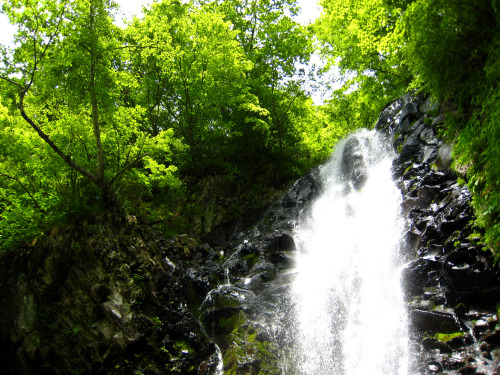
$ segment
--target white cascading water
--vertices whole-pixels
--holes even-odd
[[[381,136],[374,131],[362,130],[351,136],[358,138],[364,160],[367,166],[367,179],[361,189],[346,191],[346,182],[341,173],[342,154],[345,141],[338,145],[334,156],[321,170],[323,193],[315,202],[310,216],[298,225],[294,237],[298,244],[297,272],[293,287],[296,315],[294,362],[294,372],[301,375],[406,374],[408,370],[408,353],[407,320],[400,284],[400,273],[402,265],[399,247],[403,223],[400,213],[401,195],[391,177],[391,167],[392,155]]]

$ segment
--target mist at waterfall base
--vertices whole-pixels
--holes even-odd
[[[289,337],[294,341],[293,348],[284,362],[283,370],[285,374],[321,375],[334,374],[406,374],[408,370],[408,346],[407,321],[400,284],[400,274],[402,263],[399,247],[403,224],[400,214],[401,195],[391,177],[392,153],[381,135],[374,131],[362,130],[352,135],[336,147],[335,155],[321,168],[322,192],[313,205],[310,213],[298,223],[293,237],[298,244],[296,275],[292,285],[292,298],[295,314]],[[354,152],[347,156],[364,167],[363,183],[359,184],[346,175],[344,149],[353,142],[356,146]]]

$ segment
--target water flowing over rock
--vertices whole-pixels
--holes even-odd
[[[323,301],[329,306],[329,316],[318,315],[324,324],[315,328],[309,327],[311,331],[330,329],[329,336],[305,336],[296,317],[298,302],[294,283],[300,275],[300,260],[304,243],[314,240],[301,238],[297,231],[301,222],[310,222],[315,213],[314,201],[328,189],[321,175],[326,166],[314,170],[297,181],[281,200],[270,209],[264,221],[236,237],[233,244],[226,244],[226,253],[232,254],[225,264],[229,272],[228,281],[237,287],[253,292],[252,297],[239,298],[240,319],[226,339],[231,344],[223,351],[224,373],[319,374],[384,373],[431,374],[435,373],[492,374],[498,371],[500,345],[496,304],[500,299],[500,275],[489,254],[482,250],[478,229],[474,227],[469,190],[457,183],[457,176],[450,170],[450,144],[443,143],[437,136],[437,128],[444,119],[437,105],[417,95],[408,95],[389,104],[380,115],[376,128],[389,141],[369,157],[359,151],[365,146],[360,138],[350,138],[337,148],[343,148],[338,165],[343,184],[340,193],[344,198],[368,189],[370,174],[369,165],[389,148],[393,148],[392,176],[400,191],[399,197],[404,226],[400,233],[399,252],[392,255],[392,263],[401,265],[400,284],[407,317],[394,318],[395,304],[385,311],[379,299],[374,299],[367,315],[391,317],[392,321],[382,323],[381,319],[374,319],[370,325],[382,327],[375,339],[365,348],[341,341],[346,332],[367,342],[366,332],[356,331],[349,323],[351,305],[333,301],[330,293]],[[379,207],[376,216],[356,229],[353,238],[360,237],[376,243],[376,220],[383,222],[381,214],[388,207]],[[349,266],[322,256],[310,276],[339,274]],[[337,229],[343,224],[325,223],[329,247],[339,241]],[[335,210],[345,211],[347,221],[361,209],[347,200]],[[369,273],[381,266],[375,265],[382,252],[373,248],[373,258],[368,263]],[[352,280],[350,293],[355,293],[371,281]],[[371,368],[363,368],[360,359],[377,352]],[[304,296],[316,294],[326,281],[322,280],[305,292]],[[297,347],[310,340],[309,355],[297,354]],[[279,237],[294,245],[276,252]],[[377,350],[394,346],[393,357],[387,357]],[[380,289],[387,290],[391,281],[386,281]],[[403,335],[407,328],[410,336],[407,342]],[[328,325],[332,318],[335,322],[335,330]],[[319,309],[308,302],[316,313]],[[320,347],[327,354],[319,354]]]
[[[222,350],[224,373],[269,374],[330,374],[360,372],[376,366],[379,374],[396,373],[407,364],[406,323],[398,273],[402,260],[397,251],[402,221],[398,223],[400,194],[391,178],[391,149],[381,135],[365,130],[347,139],[337,146],[338,152],[330,162],[299,179],[269,211],[264,220],[238,236],[233,243],[227,243],[224,249],[227,277],[225,283],[212,290],[203,304],[206,330]],[[383,312],[383,320],[376,312],[377,308]],[[362,236],[356,223],[365,229]],[[382,280],[370,270],[383,275]],[[379,188],[387,183],[388,191]],[[380,220],[382,209],[386,215]]]
[[[344,146],[342,153],[341,168],[342,177],[357,190],[360,190],[366,181],[367,177],[367,167],[365,163],[360,140],[353,137],[348,140]]]

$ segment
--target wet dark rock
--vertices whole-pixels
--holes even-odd
[[[422,183],[427,185],[440,186],[444,183],[450,180],[450,176],[442,172],[431,170],[430,170],[422,176]]]
[[[403,160],[407,160],[417,153],[419,150],[420,145],[418,136],[416,135],[412,135],[404,142],[401,149],[400,156]]]
[[[261,362],[260,360],[256,359],[249,361],[239,365],[238,370],[241,373],[249,373],[251,374],[258,373],[260,368]]]
[[[440,351],[438,352],[445,353],[451,353],[452,349],[449,347],[447,343],[438,340],[434,338],[428,337],[429,338],[425,338],[422,342],[422,346],[427,350],[432,350],[436,349]]]
[[[453,338],[447,342],[447,344],[451,349],[456,351],[474,343],[474,341],[470,335],[466,335],[462,336],[458,336]]]
[[[430,362],[427,367],[430,372],[433,373],[438,373],[443,371],[443,366],[438,362]]]
[[[287,251],[291,251],[295,250],[296,246],[293,237],[285,233],[281,233],[281,234],[271,237],[271,239],[264,242],[265,252]]]
[[[421,141],[427,145],[436,145],[438,144],[438,140],[432,128],[426,128],[420,133],[420,137]]]
[[[163,369],[164,373],[176,368],[184,374],[196,374],[195,368],[213,353],[214,347],[202,331],[197,318],[186,307],[210,289],[205,285],[199,289],[191,282],[201,274],[191,277],[183,263],[188,253],[178,251],[181,239],[189,249],[195,249],[194,243],[186,237],[171,242],[143,227],[140,235],[136,229],[124,230],[103,222],[94,225],[89,223],[60,231],[56,239],[48,238],[26,253],[10,263],[10,275],[5,274],[0,297],[2,304],[0,334],[1,346],[6,349],[0,353],[0,364],[4,374],[27,374],[110,373],[119,367],[123,373],[134,373],[141,368]],[[164,348],[175,360],[165,362],[165,354],[158,348]],[[8,297],[16,294],[23,295],[23,299]]]
[[[261,331],[255,336],[255,340],[263,342],[270,341],[271,339],[271,337],[269,333],[265,331]]]
[[[269,261],[262,258],[254,265],[248,277],[260,276],[263,281],[270,281],[275,278],[277,274],[277,270],[275,265]]]
[[[459,331],[461,327],[457,322],[454,314],[437,311],[433,311],[413,310],[410,313],[410,321],[412,328],[421,331],[440,333],[453,333]]]
[[[417,114],[419,113],[418,108],[418,104],[412,101],[409,101],[403,106],[399,115],[399,122],[401,123],[406,119],[410,121],[411,121],[417,118]]]
[[[460,357],[452,357],[442,362],[443,368],[444,369],[454,371],[458,370],[464,367],[465,365],[465,360]]]
[[[492,333],[484,336],[483,338],[482,336],[482,341],[492,346],[500,346],[500,331],[496,331]]]
[[[225,230],[221,230],[215,234],[211,239],[210,241],[210,245],[215,247],[217,246],[221,246],[225,244],[227,237],[226,232]]]
[[[436,200],[436,198],[439,194],[440,190],[439,187],[426,185],[423,185],[418,188],[418,201],[419,205],[423,208],[427,207]]]
[[[341,169],[345,180],[352,183],[352,185],[356,190],[360,190],[364,184],[367,178],[366,162],[363,159],[361,148],[362,146],[359,139],[355,138],[350,138],[346,143],[343,150],[341,164]]]
[[[433,119],[432,124],[433,127],[444,122],[445,118],[445,115],[443,114],[439,114]]]
[[[437,154],[436,163],[437,166],[440,170],[445,171],[449,170],[452,159],[452,153],[453,147],[451,144],[445,143],[439,149]]]
[[[412,262],[405,267],[402,273],[402,277],[403,289],[407,298],[424,293],[425,288],[439,285],[437,278],[442,268],[441,262],[429,259],[419,259]]]
[[[284,196],[280,203],[281,206],[285,208],[300,208],[304,206],[307,202],[311,201],[314,196],[319,192],[321,185],[319,175],[319,170],[316,168],[312,168],[307,174],[296,181],[292,187]]]
[[[459,374],[464,375],[478,374],[482,374],[483,373],[478,373],[476,368],[470,365],[469,365],[465,367],[464,367],[458,371]]]
[[[289,255],[283,252],[275,252],[270,255],[270,258],[272,262],[277,268],[278,270],[282,270],[292,268],[296,263],[295,259],[293,258]]]
[[[455,173],[451,170],[453,145],[440,141],[437,136],[437,125],[445,121],[439,105],[430,99],[425,100],[413,94],[409,94],[387,105],[376,124],[376,128],[385,133],[398,153],[393,162],[393,176],[402,193],[402,210],[408,221],[403,240],[403,248],[409,261],[402,273],[402,284],[410,312],[413,340],[420,342],[419,373],[479,373],[477,364],[485,361],[484,355],[500,345],[495,329],[497,318],[494,312],[496,302],[500,300],[500,278],[498,266],[494,265],[491,255],[484,251],[474,237],[479,230],[473,226],[474,216],[470,205],[471,195],[466,187],[458,185]],[[458,332],[464,333],[444,343],[428,336],[429,331],[442,334],[446,331],[451,334]],[[499,361],[497,357],[487,364],[488,373],[495,373]],[[478,349],[470,332],[477,338],[482,349]],[[453,349],[453,356],[448,358],[441,352],[448,352]]]
[[[404,199],[401,205],[402,208],[404,212],[408,213],[419,206],[419,200],[411,197],[408,197]]]

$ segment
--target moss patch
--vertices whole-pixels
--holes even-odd
[[[454,333],[448,333],[450,334],[442,333],[437,333],[432,337],[442,342],[447,342],[457,337],[465,336],[463,332],[456,332]]]

